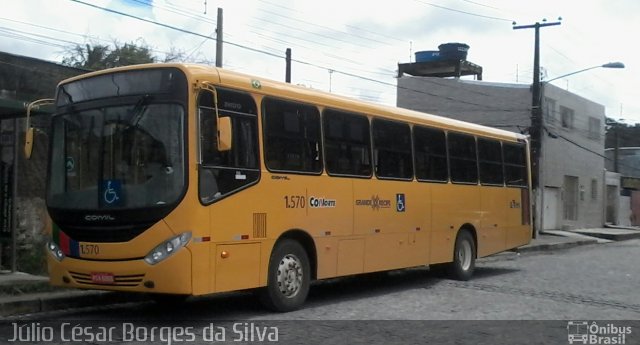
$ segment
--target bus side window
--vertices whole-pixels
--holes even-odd
[[[369,131],[369,122],[366,116],[346,113],[333,110],[325,110],[323,117],[324,138],[326,169],[329,174],[367,177],[371,176],[371,147]]]
[[[446,136],[444,131],[438,129],[414,126],[414,144],[416,179],[423,181],[437,181],[446,182],[448,178],[446,142]]]
[[[478,171],[476,151],[476,144],[474,136],[455,133],[449,133],[448,138],[450,170],[450,174],[452,182],[461,183],[470,183],[477,184],[478,178]]]
[[[385,120],[373,120],[372,125],[373,141],[376,172],[377,176],[383,178],[412,179],[413,175],[413,165],[410,128],[408,124]]]
[[[271,98],[266,98],[263,103],[264,113],[265,162],[268,169],[276,171],[286,171],[319,174],[322,170],[320,127],[320,117],[318,109],[314,106]]]
[[[507,143],[503,143],[504,171],[506,185],[508,186],[526,187],[528,183],[527,173],[526,150],[525,145]]]
[[[502,150],[501,145],[499,141],[480,138],[478,138],[478,150],[480,178],[480,182],[483,184],[496,185],[504,186]]]
[[[216,115],[211,92],[201,92],[198,98],[199,129],[201,164],[199,170],[199,191],[200,199],[203,204],[211,203],[219,198],[253,184],[259,180],[257,117],[257,107],[252,97],[246,93],[227,89],[217,88],[218,100],[218,112],[220,117],[231,117],[232,127],[234,132],[232,136],[233,141],[231,150],[221,151],[217,150],[217,140]]]

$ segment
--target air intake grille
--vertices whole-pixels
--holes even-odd
[[[253,216],[253,237],[256,238],[267,238],[267,234],[266,213],[254,213]]]
[[[92,280],[91,274],[86,273],[74,272],[69,271],[71,277],[79,284],[99,286],[107,285],[108,286],[135,287],[142,283],[145,274],[123,275],[115,275],[112,284],[97,283]]]

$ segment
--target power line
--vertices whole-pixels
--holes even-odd
[[[456,102],[467,104],[483,108],[487,110],[500,111],[513,111],[516,109],[502,109],[482,104],[471,102],[458,100],[452,97],[438,95],[424,91],[401,87],[391,83],[343,71],[296,59],[292,59],[293,62],[326,70],[331,70],[337,73],[350,77],[376,83],[381,85],[393,87],[407,90],[436,97],[443,98]],[[201,34],[166,24],[143,18],[122,12],[95,5],[78,0],[72,0],[72,1],[98,9],[153,24],[177,31],[207,39],[212,39],[211,37]],[[284,55],[277,54],[227,41],[223,43],[254,52],[263,54],[282,59],[284,59]],[[520,110],[528,110],[526,109],[517,109]]]
[[[208,23],[215,25],[216,21],[204,16],[190,12],[178,10],[178,7],[173,5],[166,6],[162,6],[155,3],[151,0],[143,1],[145,0],[128,0],[128,1],[137,3],[154,8],[159,8],[172,13],[176,14],[193,19],[196,19]]]
[[[355,26],[346,24],[345,27],[370,34],[401,42],[405,42],[405,40],[370,30]],[[259,1],[266,4],[288,10],[292,12],[296,12],[300,13],[300,12],[289,7],[263,0],[257,0]],[[349,34],[351,33],[346,33]]]
[[[462,1],[476,5],[480,6],[497,10],[501,10],[499,8],[488,5],[473,1],[467,0],[460,0]]]
[[[514,20],[512,19],[503,18],[491,16],[484,15],[476,13],[460,10],[444,6],[431,3],[421,0],[413,0],[416,2],[426,5],[445,10],[472,16],[495,20],[510,22],[514,22]]]

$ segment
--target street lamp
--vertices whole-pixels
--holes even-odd
[[[612,62],[604,64],[595,66],[594,66],[580,70],[556,77],[549,80],[542,81],[542,83],[548,83],[552,81],[566,77],[586,71],[593,69],[600,68],[611,68],[620,69],[625,68],[625,65],[621,62]]]

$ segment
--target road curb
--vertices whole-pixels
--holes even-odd
[[[586,230],[579,230],[578,233],[589,236],[600,238],[617,242],[620,241],[624,241],[629,240],[636,239],[640,238],[640,231],[637,231],[625,233],[614,233],[598,232],[594,232]]]
[[[0,317],[46,312],[103,305],[148,301],[148,297],[144,294],[97,291],[67,291],[69,292],[43,294],[27,295],[12,297],[0,302]]]
[[[556,243],[541,244],[533,246],[527,246],[521,247],[516,249],[516,252],[522,253],[527,252],[533,252],[553,250],[557,250],[566,249],[579,246],[585,245],[596,244],[598,243],[597,239],[583,239],[575,241],[570,242]]]

